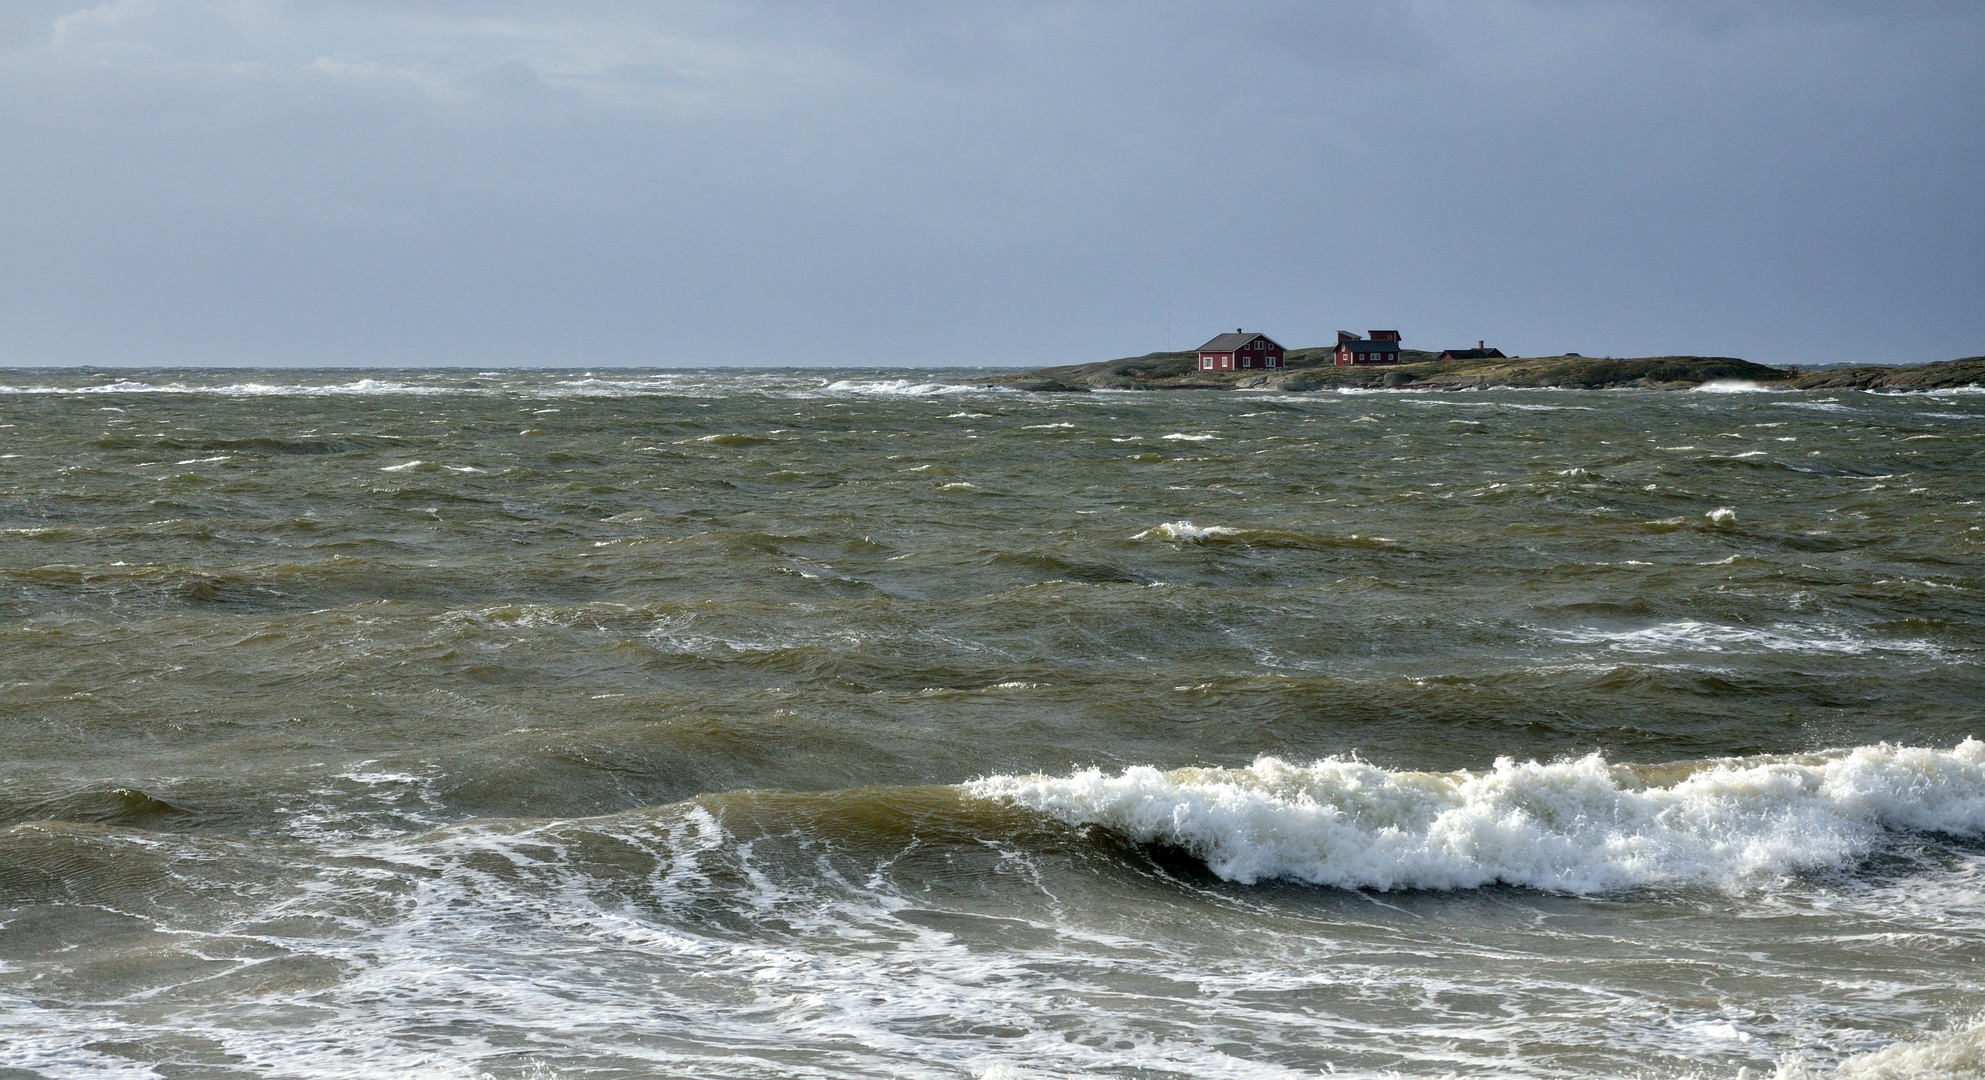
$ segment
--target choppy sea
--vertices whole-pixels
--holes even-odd
[[[42,371],[0,371],[0,1078],[704,1078],[1913,1077],[1985,1075],[1985,394],[1709,391],[1032,394],[970,387],[968,371]]]

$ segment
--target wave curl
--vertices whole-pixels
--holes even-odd
[[[1352,889],[1457,889],[1502,884],[1581,894],[1669,884],[1733,885],[1754,877],[1844,865],[1864,856],[1889,833],[1914,831],[1985,835],[1985,743],[1969,737],[1950,751],[1881,744],[1807,755],[1725,759],[1646,767],[1611,764],[1599,755],[1546,764],[1500,759],[1487,771],[1439,773],[1388,770],[1359,760],[1333,757],[1304,766],[1265,756],[1243,769],[1130,767],[1114,777],[1092,768],[1069,776],[991,776],[966,785],[968,794],[1020,804],[1072,824],[1100,825],[1137,841],[1183,848],[1224,879],[1248,884],[1273,878]]]

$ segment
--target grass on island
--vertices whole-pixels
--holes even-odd
[[[1441,361],[1435,353],[1402,348],[1400,364],[1336,367],[1332,347],[1289,350],[1283,369],[1216,372],[1199,370],[1197,352],[1157,352],[1096,363],[1048,368],[986,380],[993,384],[1040,391],[1082,391],[1100,389],[1221,389],[1256,388],[1298,391],[1341,387],[1455,389],[1498,387],[1547,387],[1593,389],[1615,387],[1687,387],[1728,380],[1803,389],[1864,388],[1928,389],[1985,383],[1985,356],[1909,367],[1869,367],[1810,372],[1765,366],[1736,358],[1682,355],[1627,358],[1559,356]]]

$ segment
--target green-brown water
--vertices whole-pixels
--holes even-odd
[[[936,1077],[1641,1076],[1978,1074],[1985,892],[1985,677],[1985,395],[1821,392],[1137,393],[1042,395],[943,386],[928,372],[12,372],[0,391],[0,1077]]]

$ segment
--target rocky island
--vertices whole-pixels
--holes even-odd
[[[1681,355],[1628,358],[1585,357],[1574,354],[1540,357],[1441,360],[1436,353],[1401,348],[1397,364],[1340,366],[1333,363],[1334,348],[1289,349],[1278,369],[1225,372],[1201,370],[1194,351],[1158,352],[1089,364],[1047,368],[981,380],[986,384],[1041,391],[1083,391],[1103,389],[1261,389],[1295,391],[1347,388],[1479,389],[1497,387],[1596,389],[1624,387],[1688,388],[1712,382],[1742,381],[1794,389],[1934,389],[1985,384],[1985,356],[1906,367],[1880,366],[1827,369],[1776,368],[1730,357]]]

